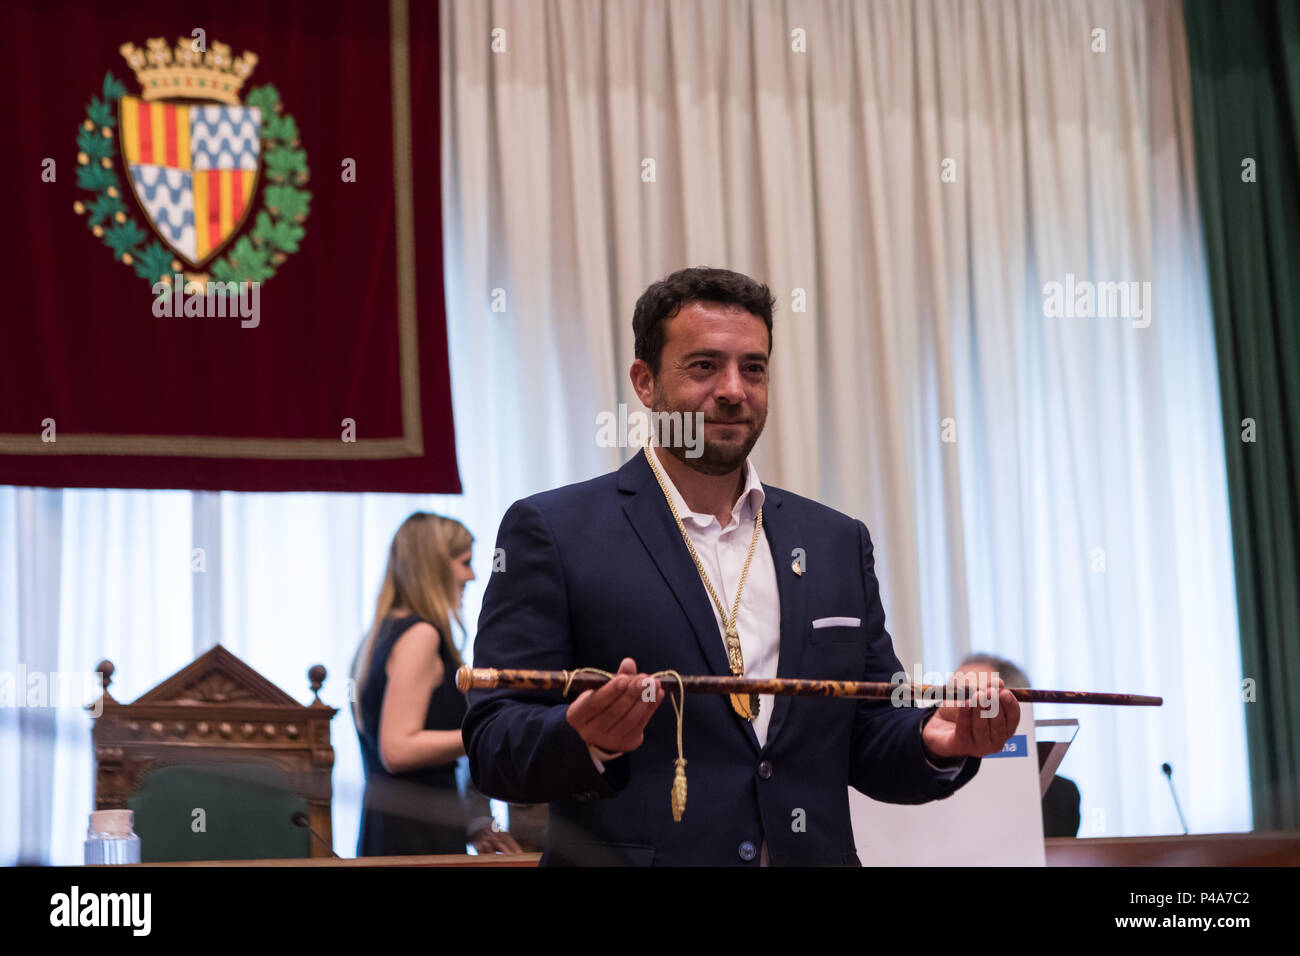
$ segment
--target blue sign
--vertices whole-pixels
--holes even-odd
[[[981,759],[988,759],[1014,757],[1028,757],[1027,735],[1020,734],[1012,737],[1005,744],[1001,752],[988,755]]]

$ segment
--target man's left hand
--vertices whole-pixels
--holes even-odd
[[[982,691],[977,692],[977,679],[975,674],[958,674],[954,681],[966,683],[968,700],[941,704],[935,715],[925,722],[922,732],[923,745],[929,757],[941,759],[963,757],[980,757],[999,752],[1015,732],[1020,720],[1019,703],[1000,678],[996,682],[996,689],[986,682]]]

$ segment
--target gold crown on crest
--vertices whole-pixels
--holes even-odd
[[[144,101],[181,97],[215,100],[232,105],[238,105],[240,88],[256,66],[258,59],[254,53],[245,51],[242,56],[232,59],[230,46],[214,41],[206,51],[195,50],[193,38],[180,37],[174,48],[169,48],[163,38],[147,39],[147,49],[143,50],[129,42],[120,46],[120,52],[136,74]]]

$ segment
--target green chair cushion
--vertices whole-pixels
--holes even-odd
[[[127,808],[134,811],[134,828],[141,840],[141,862],[208,860],[304,858],[311,855],[311,833],[293,823],[295,813],[309,814],[307,800],[293,791],[287,774],[272,765],[256,763],[206,763],[166,765],[147,775],[139,791],[127,800]]]

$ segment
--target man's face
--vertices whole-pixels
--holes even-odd
[[[703,474],[727,474],[742,465],[760,436],[766,420],[770,336],[762,319],[737,307],[699,301],[683,307],[678,314],[664,323],[665,339],[658,376],[652,376],[643,361],[633,365],[633,378],[641,398],[655,412],[703,413],[704,421],[703,453],[698,457],[687,457],[685,447],[669,448],[673,455]]]

